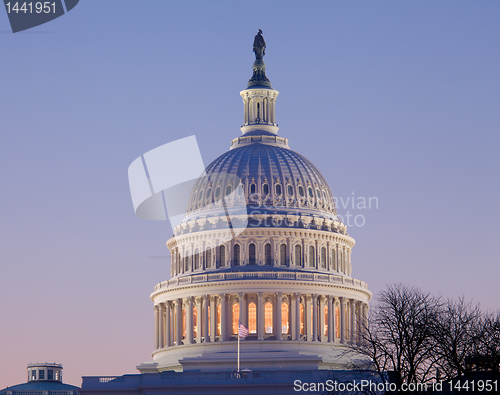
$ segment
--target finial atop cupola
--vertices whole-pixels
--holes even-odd
[[[253,65],[253,76],[249,81],[246,89],[240,92],[244,103],[244,123],[241,128],[243,135],[251,135],[253,136],[266,135],[276,136],[279,128],[276,122],[275,111],[275,103],[279,92],[273,89],[270,82],[265,73],[266,66],[263,60],[265,53],[266,45],[261,28],[258,32],[254,39],[253,50],[255,54],[255,61]]]
[[[251,78],[248,83],[247,88],[260,87],[264,87],[272,89],[270,81],[267,77],[265,73],[266,66],[263,60],[265,54],[266,44],[264,39],[262,30],[260,28],[257,34],[254,39],[253,50],[255,54],[255,61],[253,65],[253,74]]]

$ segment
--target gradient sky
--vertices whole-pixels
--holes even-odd
[[[500,170],[500,1],[470,1],[237,1],[83,0],[69,14],[23,33],[11,34],[6,13],[0,10],[1,83],[0,106],[0,203],[3,214],[0,224],[0,388],[26,381],[27,362],[62,362],[65,382],[81,386],[81,376],[137,373],[135,366],[150,359],[153,348],[153,305],[149,298],[155,284],[169,277],[169,261],[165,241],[173,234],[168,222],[143,221],[133,215],[126,170],[134,159],[157,146],[195,134],[206,165],[229,148],[230,139],[239,136],[244,111],[239,94],[251,76],[253,37],[261,27],[267,43],[267,75],[278,92],[277,115],[281,135],[289,138],[291,147],[311,160],[324,175],[339,203],[339,214],[363,215],[365,226],[351,226],[348,231],[357,243],[352,253],[353,276],[367,282],[374,294],[392,283],[404,282],[447,297],[465,296],[489,310],[499,309]],[[347,197],[377,197],[379,208],[353,209]]]

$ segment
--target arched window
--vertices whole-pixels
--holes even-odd
[[[280,265],[286,266],[286,261],[287,255],[286,257],[287,251],[286,244],[281,244],[280,247]]]
[[[255,194],[256,192],[256,186],[255,184],[251,184],[250,189],[250,194]]]
[[[239,303],[234,303],[232,307],[232,334],[238,334],[239,328],[239,321],[240,311]]]
[[[206,252],[206,268],[211,267],[212,263],[212,250],[210,249],[209,248]]]
[[[198,198],[199,201],[201,201],[203,196],[203,190],[200,190]]]
[[[256,247],[253,243],[249,245],[249,264],[251,265],[255,265],[256,263]]]
[[[205,198],[205,199],[209,199],[211,196],[211,188],[209,188],[206,193]]]
[[[305,334],[305,330],[304,313],[304,305],[302,302],[300,305],[300,334],[303,335]]]
[[[220,267],[225,266],[225,259],[226,261],[225,252],[225,246],[223,245],[219,247],[219,265]]]
[[[268,242],[265,246],[265,265],[270,265],[272,264],[271,259],[271,246]]]
[[[287,190],[289,196],[293,196],[293,187],[290,185],[288,185]]]
[[[323,195],[326,202],[327,199],[326,192],[324,191],[323,190]]]
[[[278,196],[282,194],[282,192],[281,185],[277,184],[279,185],[276,185],[275,190],[276,188],[276,195],[278,195]]]
[[[248,309],[248,315],[249,332],[252,333],[256,333],[257,331],[257,325],[256,312],[257,314],[256,304],[252,302],[252,303],[249,304]]]
[[[301,247],[300,245],[296,245],[295,248],[295,262],[296,266],[302,266],[302,258]]]
[[[320,190],[318,189],[316,189],[316,194],[318,199],[322,199],[321,198]]]
[[[281,326],[283,335],[284,334],[288,334],[289,332],[289,305],[286,303],[282,303],[281,308],[282,317],[282,321]]]
[[[267,302],[264,307],[265,325],[265,333],[269,334],[273,333],[273,308],[272,303],[268,302]]]
[[[309,266],[314,267],[315,267],[315,251],[314,247],[310,246],[309,249]]]
[[[218,186],[215,191],[215,199],[218,199],[220,196],[220,192],[221,190],[220,186]]]
[[[193,320],[192,318],[193,326],[193,336],[196,337],[197,335],[197,329],[198,331],[197,324],[197,310],[196,306],[193,306]]]
[[[221,335],[221,304],[218,304],[217,308],[216,325],[217,329],[216,330],[216,335]]]
[[[313,198],[313,192],[312,188],[309,187],[308,189],[308,193],[310,198]]]
[[[323,330],[324,336],[328,336],[328,325],[329,321],[328,312],[328,307],[326,304],[324,307],[324,332]]]
[[[326,249],[323,247],[322,246],[321,253],[321,264],[322,268],[326,268]]]
[[[340,310],[337,306],[335,309],[335,336],[336,338],[340,338]]]
[[[299,195],[302,197],[304,197],[304,190],[302,186],[299,186]]]
[[[240,264],[240,246],[239,244],[235,244],[234,246],[233,257],[233,261],[235,266],[239,266]]]
[[[229,196],[230,195],[232,191],[232,188],[229,184],[226,188],[226,196]]]
[[[268,184],[264,184],[263,187],[263,194],[265,195],[269,194],[269,188]]]
[[[197,248],[195,251],[194,262],[195,260],[195,270],[198,270],[200,267],[200,260],[199,251]]]

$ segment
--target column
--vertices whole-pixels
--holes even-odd
[[[154,348],[156,351],[159,347],[159,308],[155,304],[154,309]]]
[[[362,319],[363,331],[363,340],[366,335],[367,331],[368,319],[368,308],[369,308],[368,304],[364,303],[363,304],[363,315]]]
[[[340,297],[340,343],[343,344],[345,343],[346,321],[346,298],[342,297]]]
[[[305,306],[304,312],[305,312],[306,334],[306,340],[311,342],[312,338],[312,328],[311,305],[312,299],[311,295],[306,295],[305,298]]]
[[[282,292],[278,292],[277,294],[276,301],[276,315],[275,313],[276,319],[276,325],[274,326],[275,330],[275,336],[276,340],[282,340],[282,311],[281,307],[282,303],[282,296],[283,298]]]
[[[263,297],[263,293],[258,291],[257,296],[258,294],[257,315],[257,330],[258,340],[263,340],[264,338],[264,312]]]
[[[165,345],[167,347],[171,346],[172,343],[171,338],[171,304],[169,300],[167,303],[166,301],[166,319],[165,326],[166,328]]]
[[[159,306],[159,312],[158,339],[158,348],[161,348],[160,349],[165,347],[164,340],[164,331],[165,307],[164,303],[160,303]]]
[[[189,297],[188,299],[187,297],[186,319],[186,334],[184,344],[189,344],[193,343],[193,297]]]
[[[323,342],[325,341],[325,334],[324,336],[325,330],[325,316],[324,312],[325,308],[325,300],[324,296],[320,296],[319,299],[319,340]]]
[[[333,297],[330,295],[328,295],[328,342],[331,342],[330,343],[334,341],[334,321],[333,316],[334,312],[333,303]]]
[[[210,342],[209,331],[209,322],[208,318],[209,302],[209,296],[204,294],[203,299],[203,336],[204,342]]]
[[[216,302],[217,296],[211,296],[210,299],[210,309],[211,313],[210,320],[210,341],[215,342],[216,335],[217,331],[217,319],[216,321],[217,315],[217,309]]]
[[[222,341],[227,341],[228,339],[228,325],[227,321],[228,317],[227,310],[227,296],[224,292],[218,295],[221,299],[221,335]]]
[[[338,315],[336,309],[336,308],[340,303],[340,301],[338,297],[333,297],[333,342],[335,343],[339,342],[339,338],[337,338],[336,333],[336,328],[337,326],[340,322],[340,310]]]
[[[312,296],[312,308],[313,312],[312,323],[312,341],[317,343],[318,339],[318,295],[314,294]]]
[[[202,304],[203,300],[202,297],[197,297],[196,299],[197,319],[197,326],[196,343],[201,343],[202,331],[202,315],[203,313],[202,308]]]
[[[238,293],[239,305],[239,313],[240,315],[239,320],[248,330],[248,312],[246,304],[245,294],[244,292],[240,292]]]
[[[350,318],[351,322],[350,327],[351,331],[350,336],[350,341],[353,345],[355,343],[356,333],[356,327],[355,320],[356,312],[355,314],[356,306],[356,302],[353,298],[350,301]]]
[[[294,294],[295,304],[295,318],[293,322],[293,339],[296,340],[300,340],[300,303],[301,295],[300,293],[296,293]]]

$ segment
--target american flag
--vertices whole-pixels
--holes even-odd
[[[239,336],[240,338],[244,338],[248,336],[249,332],[249,331],[240,321],[239,324],[239,332],[238,330]]]

